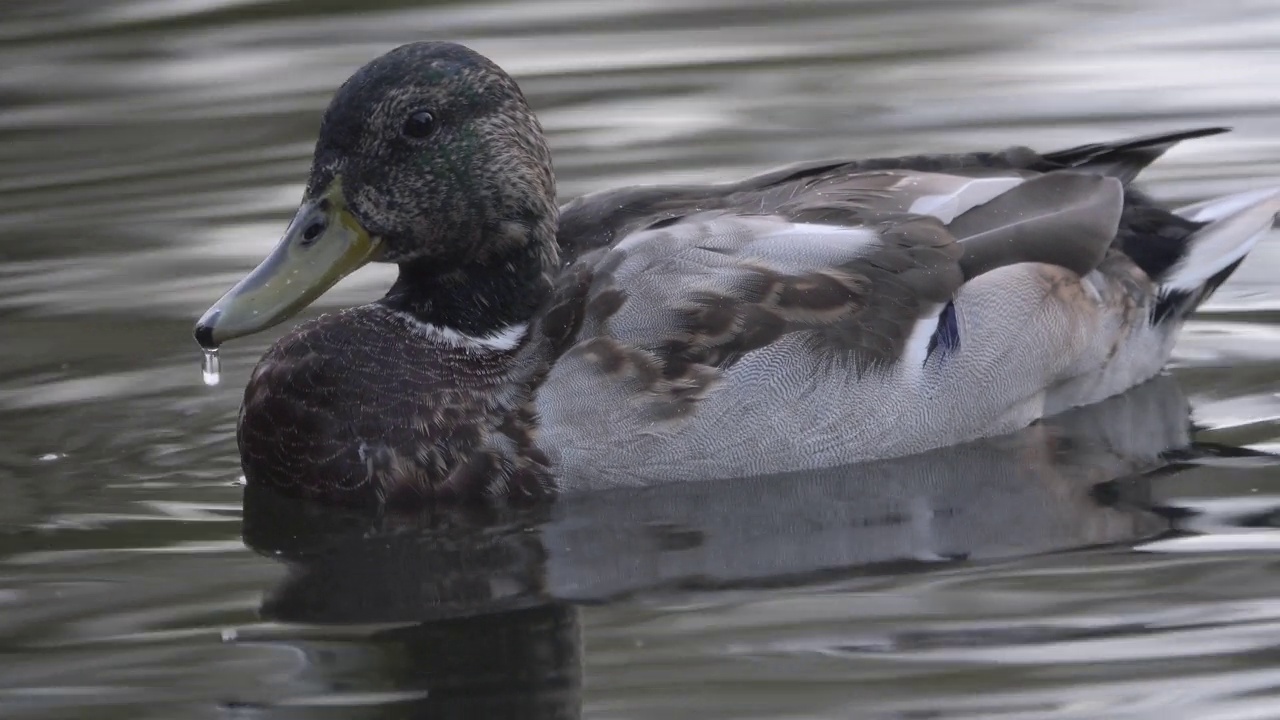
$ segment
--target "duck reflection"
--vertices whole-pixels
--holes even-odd
[[[374,515],[313,505],[251,487],[245,497],[244,540],[252,549],[286,563],[289,572],[262,604],[263,617],[281,622],[365,627],[343,662],[307,653],[311,681],[335,693],[394,691],[402,694],[366,710],[387,717],[578,718],[583,674],[578,606],[647,593],[795,585],[872,572],[911,571],[947,560],[999,558],[1144,538],[1167,530],[1167,522],[1143,502],[1148,482],[1193,452],[1188,404],[1174,380],[1163,376],[1108,401],[1051,418],[1016,434],[901,459],[813,472],[567,496],[538,507],[484,506]]]

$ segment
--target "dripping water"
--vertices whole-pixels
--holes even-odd
[[[220,360],[217,348],[207,348],[202,350],[203,354],[202,367],[202,375],[204,383],[208,386],[216,386],[220,381]]]

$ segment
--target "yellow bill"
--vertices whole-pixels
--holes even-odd
[[[344,277],[377,257],[382,243],[367,232],[347,209],[339,179],[335,178],[323,194],[300,208],[282,238],[266,259],[207,310],[196,325],[195,338],[206,349],[216,348],[227,341],[263,330],[294,316]]]

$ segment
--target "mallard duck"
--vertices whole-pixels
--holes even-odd
[[[1094,403],[1158,374],[1186,317],[1232,273],[1280,211],[1280,191],[1246,192],[1170,212],[1128,186],[1140,171],[1178,141],[1215,135],[1224,128],[1204,128],[1042,153],[1019,147],[994,152],[809,162],[721,185],[634,187],[588,194],[558,208],[551,158],[540,126],[515,82],[492,61],[456,43],[422,42],[401,46],[365,65],[340,87],[324,115],[302,205],[273,252],[199,319],[194,335],[206,349],[292,317],[342,277],[368,262],[397,263],[400,275],[383,299],[304,322],[269,348],[247,382],[237,437],[247,481],[333,502],[439,501],[757,475],[895,457],[1009,432],[1071,407]]]

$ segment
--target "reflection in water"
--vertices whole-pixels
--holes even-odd
[[[1169,472],[1168,457],[1191,458],[1188,406],[1175,381],[1165,376],[1096,406],[1081,408],[1009,436],[892,461],[806,473],[567,496],[549,505],[520,509],[502,506],[425,510],[415,515],[373,514],[318,506],[250,487],[245,496],[244,541],[259,553],[285,562],[289,573],[261,605],[264,618],[320,626],[385,626],[349,641],[341,661],[309,662],[306,680],[336,693],[364,675],[383,690],[423,692],[410,703],[425,717],[576,717],[582,673],[576,603],[597,603],[630,596],[679,591],[798,586],[864,574],[910,572],[950,559],[982,560],[1152,537],[1169,528],[1166,519],[1145,502],[1150,475]],[[899,638],[905,645],[982,643],[982,637]],[[989,641],[1009,642],[1011,637],[995,632]]]
[[[319,625],[382,626],[352,641],[326,643],[327,653],[318,661],[313,642],[292,640],[308,658],[308,668],[298,682],[320,694],[340,692],[357,677],[396,693],[417,692],[415,697],[396,696],[394,708],[414,707],[412,718],[579,718],[581,673],[579,609],[543,593],[545,550],[537,535],[529,532],[546,513],[460,510],[425,513],[417,517],[371,518],[303,503],[257,488],[246,489],[244,539],[254,550],[289,563],[288,576],[266,598],[260,611],[266,620]]]
[[[558,720],[581,717],[582,660],[579,609],[564,603],[550,603],[530,608],[423,623],[413,623],[357,634],[348,632],[329,638],[288,639],[304,659],[304,666],[292,679],[292,684],[305,693],[280,703],[294,708],[291,717],[304,717],[306,706],[321,717],[333,706],[360,707],[387,718],[468,718],[502,720]],[[263,608],[265,618],[293,621],[286,606]],[[376,603],[369,608],[371,616],[380,613]],[[413,578],[401,576],[401,584],[412,584]],[[283,642],[278,636],[270,638],[271,644]]]

